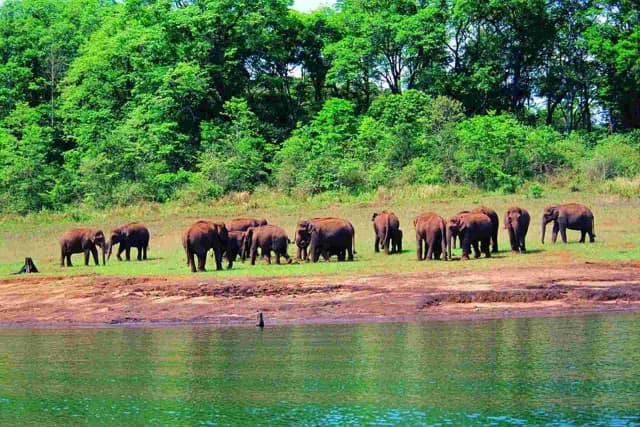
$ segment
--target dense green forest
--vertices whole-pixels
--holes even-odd
[[[21,213],[86,204],[97,207],[174,199],[195,200],[267,186],[302,195],[328,191],[362,192],[382,186],[413,184],[461,184],[508,192],[518,191],[524,184],[559,175],[592,181],[637,176],[640,168],[640,4],[629,0],[341,0],[335,6],[310,13],[295,12],[287,0],[5,0],[0,10],[0,211]]]

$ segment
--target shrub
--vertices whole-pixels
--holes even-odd
[[[454,160],[459,173],[463,180],[488,190],[501,190],[507,192],[512,192],[526,181],[540,175],[547,174],[568,163],[563,153],[557,146],[561,138],[558,133],[548,128],[532,128],[522,125],[509,115],[477,116],[460,122],[456,129],[457,145],[454,155]]]
[[[330,99],[325,103],[323,108],[310,123],[295,130],[290,138],[285,141],[281,150],[275,157],[277,185],[284,190],[290,191],[296,189],[311,193],[333,190],[353,189],[363,186],[366,181],[362,159],[367,157],[366,148],[361,145],[356,138],[357,123],[353,103],[340,99]]]
[[[615,194],[626,198],[639,197],[640,195],[640,176],[637,176],[631,179],[627,178],[618,178],[604,182],[599,188],[599,191],[609,194]]]
[[[639,147],[628,144],[629,140],[625,137],[612,136],[607,138],[601,142],[593,149],[591,158],[585,162],[584,169],[585,175],[591,179],[604,180],[619,177],[635,177],[640,171],[640,154]]]

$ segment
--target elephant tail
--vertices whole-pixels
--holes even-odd
[[[353,254],[356,254],[356,248],[355,241],[356,243],[355,233],[355,229],[351,229],[353,230],[352,235],[352,244]]]
[[[386,216],[386,222],[385,233],[383,243],[383,245],[386,245],[389,238],[390,230],[390,216],[388,213]]]

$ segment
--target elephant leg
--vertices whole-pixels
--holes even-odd
[[[512,228],[508,228],[507,231],[508,232],[511,249],[512,252],[517,252],[518,250],[518,244],[516,234],[514,229]]]
[[[464,260],[469,260],[469,257],[471,249],[471,243],[468,238],[464,238],[460,240],[460,244],[462,251],[462,255],[461,259]]]
[[[473,245],[474,255],[475,258],[479,258],[480,256],[479,242],[477,241],[475,241],[471,244]]]
[[[124,248],[122,244],[119,244],[117,255],[118,260],[121,261],[122,261],[122,257],[121,256],[124,250]]]
[[[422,260],[422,240],[421,236],[417,235],[416,238],[416,252],[417,260],[420,261]]]
[[[269,266],[272,262],[271,257],[271,250],[265,250],[264,248],[262,249],[263,259],[264,257],[266,261]]]
[[[69,253],[67,254],[66,255],[67,267],[72,267],[71,256],[71,254]]]
[[[493,233],[491,238],[492,244],[492,252],[494,253],[498,253],[498,230],[496,229]]]
[[[521,253],[525,253],[526,251],[525,237],[524,234],[522,234],[519,239],[520,243],[519,248]]]
[[[349,246],[347,248],[348,260],[350,261],[354,261],[353,250],[350,243]]]
[[[203,254],[196,254],[196,255],[198,259],[198,271],[202,272],[206,271],[206,260],[207,256],[206,252]]]
[[[391,241],[390,237],[388,237],[384,240],[383,245],[383,247],[385,255],[389,255],[389,251],[390,241]]]
[[[227,261],[227,269],[231,269],[233,265],[233,263],[236,257],[236,255],[235,253],[231,254],[227,253],[226,255]]]
[[[302,249],[303,256],[303,260],[308,261],[308,256],[309,256],[307,247],[306,247]]]
[[[148,246],[144,246],[143,249],[144,249],[143,256],[143,260],[147,260],[147,254]]]
[[[188,256],[188,264],[190,268],[191,272],[195,273],[196,271],[195,257],[194,253],[190,252],[192,253],[188,253],[187,258]]]
[[[99,265],[99,262],[98,251],[96,247],[94,247],[91,249],[91,253],[93,257],[95,265]]]
[[[280,252],[276,251],[275,250],[276,264],[279,265],[281,264],[281,257]]]
[[[430,261],[433,257],[434,248],[433,247],[433,242],[427,239],[425,242],[426,250],[425,260]]]
[[[589,236],[590,243],[594,243],[595,241],[595,234],[594,234],[592,229],[590,229],[586,232],[590,235]]]
[[[252,243],[250,251],[251,261],[251,265],[255,265],[255,263],[257,255],[257,245],[254,241],[254,243]]]
[[[130,259],[131,247],[127,245],[125,249],[125,253],[126,261],[130,261]]]
[[[224,252],[220,249],[214,249],[215,258],[216,264],[216,270],[218,271],[223,270],[222,261],[222,252]]]
[[[378,253],[380,251],[379,247],[380,243],[380,239],[378,235],[376,234],[375,238],[374,247],[374,252]]]
[[[585,243],[586,231],[584,230],[580,230],[581,236],[579,242],[580,243]]]
[[[88,266],[89,264],[90,252],[89,250],[85,250],[84,252],[84,256],[85,266]]]
[[[559,224],[556,222],[555,221],[553,226],[552,233],[552,243],[556,244],[559,228]]]
[[[139,245],[137,248],[137,260],[140,261],[142,260],[142,249]]]
[[[490,239],[485,239],[487,240],[483,240],[481,243],[482,252],[484,252],[486,257],[489,258],[491,257],[491,252]]]
[[[296,259],[298,260],[302,260],[302,251],[300,247],[297,247],[296,252]]]
[[[338,253],[337,257],[339,262],[344,262],[346,259],[346,251],[344,250],[339,250]]]
[[[562,240],[562,242],[566,244],[567,243],[566,226],[563,224],[562,223],[559,227]]]

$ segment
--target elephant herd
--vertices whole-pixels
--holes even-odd
[[[223,258],[227,260],[227,268],[231,269],[238,256],[244,262],[248,257],[253,266],[259,253],[270,265],[274,254],[276,263],[280,265],[282,257],[288,263],[293,262],[288,253],[288,245],[292,243],[284,229],[263,219],[237,218],[227,222],[196,221],[182,233],[182,244],[188,266],[192,272],[205,271],[207,255],[212,250],[217,270],[221,270]],[[469,259],[472,251],[477,259],[483,252],[487,258],[498,251],[499,216],[493,209],[481,206],[474,209],[462,211],[446,219],[433,212],[419,214],[413,221],[416,237],[417,260],[452,259],[452,250],[458,241],[462,251],[462,260]],[[114,245],[118,245],[117,258],[121,261],[123,252],[129,262],[131,248],[137,248],[137,260],[146,260],[150,237],[149,229],[141,223],[134,222],[112,229],[108,239],[101,230],[79,228],[68,231],[61,238],[61,266],[71,266],[71,254],[84,253],[85,266],[89,264],[90,256],[99,264],[98,248],[102,248],[102,263],[111,257]],[[299,221],[294,230],[297,260],[318,262],[321,256],[325,261],[336,255],[338,261],[353,260],[355,253],[355,229],[350,221],[332,217],[318,217]],[[590,242],[594,242],[594,217],[590,209],[583,205],[571,203],[545,207],[543,211],[541,237],[543,244],[547,224],[553,221],[552,242],[556,242],[559,232],[563,242],[567,242],[566,229],[581,231],[580,243],[589,235]],[[374,213],[371,219],[375,236],[374,251],[379,252],[381,247],[385,254],[402,252],[402,235],[399,218],[392,212],[383,211]],[[530,216],[526,209],[512,206],[504,213],[504,227],[508,234],[512,252],[526,253],[526,237],[530,223]]]

